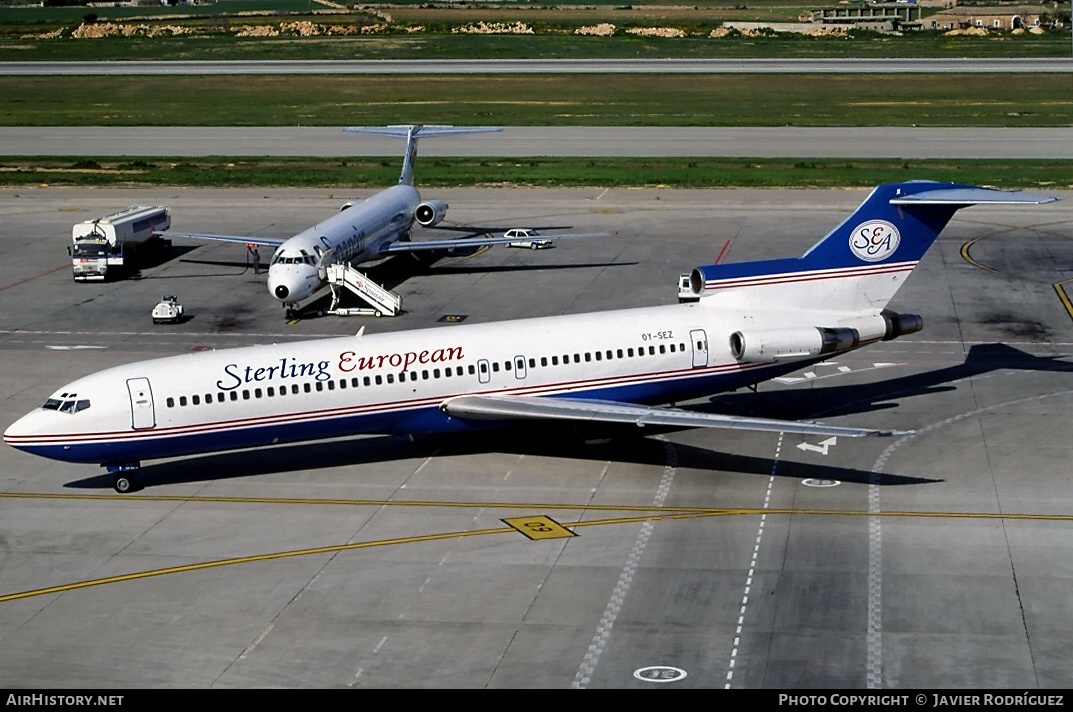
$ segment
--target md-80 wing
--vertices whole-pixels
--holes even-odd
[[[484,238],[463,238],[415,242],[411,241],[399,241],[388,244],[381,248],[381,254],[430,250],[448,250],[469,247],[478,247],[519,242],[519,237],[486,237]],[[572,238],[586,238],[607,236],[608,233],[547,234],[546,234],[541,233],[536,239],[541,240],[554,240]]]

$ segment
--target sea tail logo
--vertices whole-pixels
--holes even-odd
[[[900,243],[900,233],[894,225],[886,221],[880,220],[870,220],[856,227],[850,234],[849,245],[853,253],[862,260],[869,262],[879,262],[892,255],[897,249]]]

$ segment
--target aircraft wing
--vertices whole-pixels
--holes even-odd
[[[471,238],[449,239],[417,242],[411,241],[400,241],[391,243],[382,247],[380,252],[386,254],[427,250],[449,250],[459,248],[488,246],[522,241],[528,238],[510,237],[487,237],[485,238]],[[584,238],[605,236],[609,233],[545,234],[543,233],[532,238],[538,240],[553,240],[571,238]]]
[[[452,417],[484,420],[543,419],[622,423],[633,423],[640,427],[647,425],[673,426],[694,428],[699,427],[775,432],[812,435],[854,437],[906,435],[914,432],[834,426],[818,423],[743,417],[730,415],[689,411],[676,408],[656,407],[611,401],[550,397],[498,395],[464,395],[445,400],[439,408]]]
[[[243,236],[210,234],[167,231],[158,234],[163,237],[180,237],[196,239],[229,242],[241,244],[278,247],[286,240],[282,238],[270,238],[251,236]]]

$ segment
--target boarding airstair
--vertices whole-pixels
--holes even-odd
[[[326,278],[333,295],[331,306],[327,313],[342,316],[368,315],[377,316],[396,316],[401,312],[402,302],[401,296],[370,280],[365,274],[345,263],[333,263],[326,266]],[[371,306],[367,307],[339,307],[340,297],[344,288],[350,290]]]

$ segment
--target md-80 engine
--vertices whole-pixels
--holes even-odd
[[[448,207],[447,203],[440,201],[429,201],[419,204],[415,211],[415,218],[418,223],[425,227],[430,227],[435,225],[442,221],[445,217]]]

